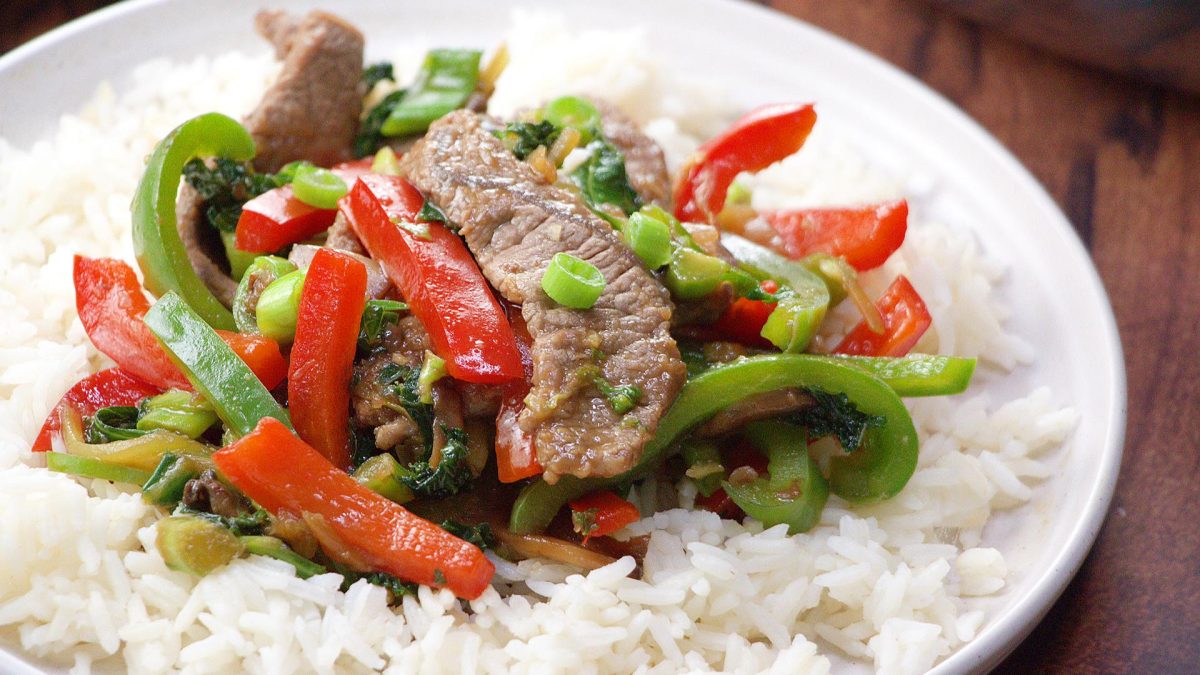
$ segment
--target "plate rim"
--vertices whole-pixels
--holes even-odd
[[[888,79],[972,138],[989,159],[1000,164],[1018,184],[1031,205],[1054,229],[1086,272],[1085,287],[1100,300],[1102,337],[1107,344],[1105,370],[1113,385],[1108,402],[1097,479],[1090,489],[1082,518],[1071,528],[1061,549],[1022,597],[1017,598],[1009,609],[966,644],[936,664],[931,673],[984,672],[999,663],[1033,631],[1076,575],[1100,532],[1112,502],[1124,450],[1127,421],[1127,377],[1123,348],[1113,307],[1097,267],[1077,231],[1043,185],[997,138],[947,97],[898,66],[840,36],[781,11],[746,0],[670,0],[677,4],[739,14],[750,20],[785,26],[827,46],[834,59],[851,60],[853,66],[871,71],[878,77]],[[178,4],[185,0],[128,0],[98,9],[59,26],[0,56],[0,77],[30,59],[100,25],[121,20],[159,5]],[[0,665],[10,672],[29,673],[42,672],[22,658],[21,654],[0,646]],[[510,6],[546,4],[537,0],[529,2],[505,2]],[[337,0],[327,3],[336,10]]]

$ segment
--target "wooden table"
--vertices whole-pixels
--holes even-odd
[[[1200,100],[1079,66],[910,0],[775,0],[767,4],[853,41],[908,71],[967,111],[1014,153],[1053,194],[1092,253],[1115,307],[1127,361],[1129,392],[1127,447],[1112,512],[1083,568],[1043,622],[998,671],[1007,673],[1056,672],[1184,673],[1200,668],[1200,405]],[[0,10],[0,51],[5,51],[55,25],[105,3],[97,0],[8,0]]]

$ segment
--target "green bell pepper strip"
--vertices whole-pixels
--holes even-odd
[[[742,434],[754,445],[768,455],[768,474],[743,485],[724,480],[722,486],[728,496],[748,515],[758,520],[768,528],[786,522],[790,535],[807,531],[818,523],[829,493],[829,487],[817,464],[809,455],[807,448],[807,435],[803,427],[777,421],[763,421],[747,424]]]
[[[745,358],[715,367],[689,380],[660,422],[656,435],[646,444],[640,462],[628,472],[609,478],[578,478],[564,475],[553,486],[540,479],[526,486],[515,501],[510,518],[510,529],[518,534],[543,530],[566,502],[591,491],[624,484],[647,476],[668,456],[684,433],[731,405],[752,396],[789,387],[816,388],[832,393],[843,393],[865,414],[884,416],[884,426],[867,429],[861,448],[845,456],[832,458],[829,484],[834,493],[853,502],[873,502],[894,496],[907,482],[916,468],[918,445],[917,435],[910,416],[902,401],[886,383],[861,369],[834,357],[794,354],[775,354]]]
[[[174,292],[168,292],[153,305],[143,319],[193,386],[213,407],[219,418],[238,436],[249,434],[263,417],[272,417],[291,427],[289,416],[249,368],[209,325]]]
[[[902,357],[832,356],[864,370],[884,381],[901,397],[916,397],[950,395],[961,393],[969,386],[976,364],[976,359],[950,356],[913,354]]]
[[[328,573],[327,568],[300,555],[287,546],[282,540],[269,536],[241,536],[239,539],[246,553],[268,557],[286,562],[295,567],[297,576],[303,580],[313,576]]]
[[[473,50],[435,49],[428,52],[414,83],[407,91],[382,124],[381,131],[384,136],[402,136],[425,131],[432,122],[464,104],[477,85],[481,52]]]
[[[149,472],[134,468],[110,463],[97,459],[50,451],[46,453],[47,467],[50,471],[65,473],[88,478],[97,478],[115,482],[136,485],[142,485],[151,477]]]
[[[802,264],[779,255],[768,249],[736,235],[724,233],[721,240],[743,269],[762,280],[771,279],[780,285],[781,289],[776,295],[780,300],[762,328],[761,335],[785,353],[800,353],[806,348],[822,322],[831,300],[829,289],[825,282]]]
[[[212,293],[194,271],[177,229],[176,200],[184,164],[195,157],[221,156],[240,161],[251,160],[255,154],[255,145],[249,133],[235,120],[219,113],[207,113],[184,122],[161,141],[149,157],[145,171],[136,189],[132,205],[132,222],[134,250],[148,290],[158,296],[174,290],[206,322],[216,328],[231,330],[235,328],[232,315]]]
[[[255,308],[250,306],[250,285],[256,276],[262,277],[259,281],[264,288],[279,278],[297,270],[297,266],[286,259],[275,256],[259,256],[254,259],[241,278],[234,294],[232,312],[237,330],[243,334],[260,335]]]

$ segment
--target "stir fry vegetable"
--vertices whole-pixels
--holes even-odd
[[[884,320],[884,332],[875,333],[864,323],[857,326],[848,333],[834,351],[840,354],[871,356],[903,356],[913,347],[933,322],[924,303],[906,277],[900,275],[877,301],[877,307]]]
[[[865,207],[846,209],[823,208],[765,213],[766,221],[779,233],[784,251],[793,258],[802,258],[814,253],[823,253],[842,257],[858,271],[879,267],[897,250],[904,240],[907,228],[908,205],[904,199]]]
[[[275,419],[264,418],[253,431],[234,444],[216,453],[212,458],[224,475],[249,497],[275,515],[282,511],[310,515],[322,520],[348,555],[341,560],[354,559],[382,571],[429,586],[446,587],[464,599],[476,599],[489,584],[495,569],[478,548],[455,537],[439,527],[408,512],[404,508],[362,486],[332,464]]]
[[[674,193],[675,214],[680,220],[713,223],[723,208],[728,190],[737,175],[745,171],[757,171],[794,153],[802,147],[816,121],[816,113],[810,104],[765,105],[743,116],[721,134],[702,145],[684,169]]]
[[[290,417],[252,372],[220,338],[178,295],[171,292],[163,296],[144,317],[144,321],[191,383],[213,406],[217,414],[230,430],[240,436],[249,433],[262,418],[271,417],[290,425]]]
[[[818,466],[808,453],[807,436],[803,428],[780,422],[755,422],[746,426],[743,432],[754,444],[768,455],[767,476],[759,476],[747,482],[737,482],[731,478],[721,483],[724,491],[746,514],[759,520],[767,527],[786,523],[791,534],[808,531],[817,523],[828,496],[829,487]]]
[[[122,261],[107,259],[91,259],[76,255],[74,263],[74,276],[77,310],[88,336],[97,347],[132,375],[162,388],[190,388],[189,382],[163,351],[142,321],[150,306],[132,269]],[[218,335],[252,370],[267,388],[276,386],[286,374],[286,364],[276,343],[267,338],[243,335],[226,331],[218,331]]]
[[[435,120],[453,110],[462,106],[476,87],[482,53],[474,50],[435,49],[428,53],[413,85],[404,93],[381,126],[381,133],[386,136],[402,136],[423,131]]]
[[[209,290],[193,269],[177,229],[175,202],[184,164],[195,157],[220,156],[237,160],[250,160],[255,154],[254,143],[248,132],[237,121],[218,113],[208,113],[184,122],[158,144],[148,160],[146,169],[136,189],[132,210],[134,250],[145,279],[146,288],[158,295],[174,290],[205,322],[216,328],[231,330],[235,328],[232,315]]]
[[[101,409],[113,406],[133,406],[146,398],[160,393],[161,389],[137,378],[118,367],[100,371],[81,380],[66,392],[44,422],[32,446],[33,452],[46,452],[52,450],[54,436],[59,433],[61,426],[61,416],[64,409],[68,407],[83,415],[92,415]]]
[[[334,465],[344,470],[350,468],[351,452],[347,414],[350,404],[350,384],[360,325],[365,304],[366,272],[361,262],[329,249],[320,249],[310,264],[300,303],[288,381],[288,403],[297,433]]]
[[[592,307],[604,290],[606,283],[602,274],[594,265],[575,256],[561,252],[554,255],[542,278],[541,285],[546,294],[561,305],[575,309],[588,309]]]

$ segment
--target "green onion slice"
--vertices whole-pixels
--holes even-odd
[[[323,209],[335,209],[339,199],[348,193],[349,189],[345,182],[339,177],[327,169],[309,165],[297,167],[292,184],[293,193],[301,201],[312,206]]]
[[[602,274],[594,265],[575,256],[561,252],[554,255],[542,278],[541,284],[544,291],[559,304],[574,309],[588,309],[594,305],[604,290],[606,283]]]
[[[640,212],[635,212],[629,218],[622,231],[623,236],[630,249],[652,270],[658,269],[670,261],[672,253],[670,229],[667,224]]]
[[[543,119],[560,128],[572,127],[579,131],[581,135],[580,143],[585,144],[591,141],[600,127],[601,121],[600,113],[593,104],[584,99],[574,96],[563,96],[547,103],[543,110]]]

